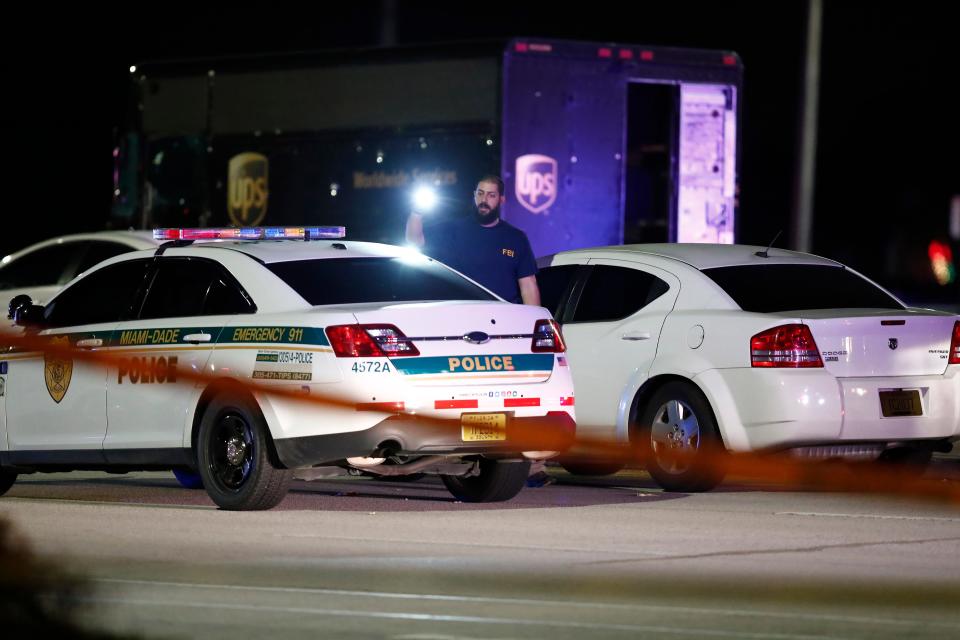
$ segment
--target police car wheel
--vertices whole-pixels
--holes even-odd
[[[467,477],[443,475],[441,477],[444,484],[453,496],[462,502],[489,502],[506,501],[516,496],[525,485],[529,473],[530,461],[500,461],[481,458],[479,462],[480,468],[479,475]]]
[[[172,470],[175,478],[182,487],[188,489],[202,489],[204,485],[201,475],[196,471],[185,468],[176,468]]]
[[[203,484],[211,498],[223,510],[263,510],[272,508],[281,502],[288,491],[293,471],[281,468],[271,460],[268,428],[260,410],[251,398],[222,393],[213,399],[204,412],[198,435],[198,465]]]
[[[669,491],[694,492],[707,491],[713,488],[723,479],[725,472],[723,464],[725,453],[713,413],[707,400],[699,390],[685,382],[670,382],[659,389],[647,404],[639,424],[639,431],[649,473],[660,486]]]
[[[3,495],[12,487],[16,480],[18,474],[12,472],[4,469],[0,468],[0,495]]]

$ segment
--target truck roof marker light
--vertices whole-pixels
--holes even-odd
[[[529,46],[529,51],[534,52],[548,53],[552,52],[552,45],[544,43],[531,43]]]
[[[597,49],[597,53],[598,57],[603,58],[612,58],[612,49],[605,47]]]
[[[629,60],[633,59],[634,55],[633,51],[629,49],[619,49],[619,58],[623,60]]]
[[[722,60],[723,64],[728,66],[732,66],[736,65],[736,57],[733,55],[724,55]]]
[[[515,51],[518,52],[527,52],[529,48],[528,44],[524,42],[517,42],[515,45]]]
[[[654,52],[649,50],[644,50],[640,52],[640,59],[643,61],[653,61],[654,57]]]
[[[285,239],[337,239],[345,237],[346,233],[344,226],[333,226],[329,227],[263,227],[241,228],[232,227],[224,228],[192,228],[184,229],[166,228],[154,229],[153,234],[154,239],[159,240],[258,240]]]

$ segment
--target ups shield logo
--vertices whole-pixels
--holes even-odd
[[[521,205],[533,214],[538,214],[546,210],[555,202],[557,195],[558,165],[556,159],[545,155],[535,154],[529,154],[516,158],[515,190],[518,201]]]
[[[44,353],[44,378],[48,392],[53,400],[57,403],[61,402],[67,391],[72,377],[73,364],[71,359],[65,358],[58,354]],[[70,344],[68,336],[52,338],[50,342],[55,346],[61,346],[69,348]]]
[[[260,153],[247,152],[239,154],[230,159],[228,167],[228,213],[231,220],[236,226],[257,226],[266,215],[268,195],[268,159]]]

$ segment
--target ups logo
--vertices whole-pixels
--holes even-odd
[[[228,213],[231,220],[236,226],[257,226],[266,215],[268,195],[268,159],[262,154],[249,152],[236,155],[230,159],[228,167]]]

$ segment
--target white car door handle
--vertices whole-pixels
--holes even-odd
[[[210,342],[211,338],[212,338],[211,334],[205,333],[196,333],[183,336],[183,342],[194,343]]]
[[[647,340],[651,338],[650,332],[629,332],[622,335],[621,338],[622,340],[633,341]]]
[[[96,338],[90,338],[88,339],[78,340],[75,346],[79,348],[94,348],[102,346],[103,342],[102,339]]]

